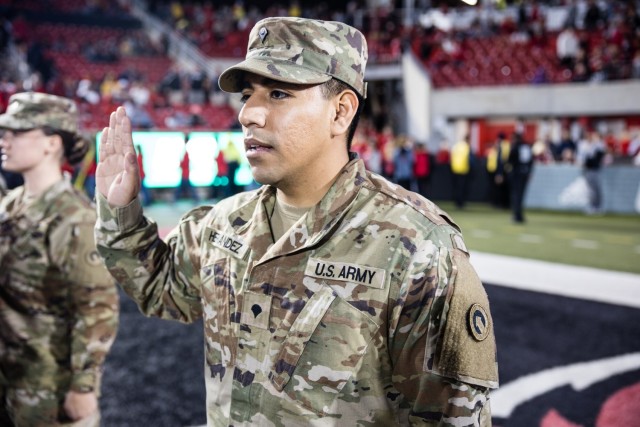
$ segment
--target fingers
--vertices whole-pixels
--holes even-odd
[[[132,134],[132,129],[131,122],[127,115],[125,110],[123,107],[119,107],[116,112],[118,121],[116,126],[119,126],[120,133],[122,146],[122,151],[124,155],[131,153],[135,155],[135,150],[133,145]]]
[[[124,155],[126,152],[133,151],[133,146],[131,132],[131,123],[123,107],[118,107],[116,111],[111,113],[109,123],[109,129],[107,141],[108,144],[112,144],[113,150],[116,153]]]
[[[99,148],[99,160],[101,160],[108,156],[108,155],[113,153],[113,145],[108,143],[109,137],[109,128],[105,126],[101,134]]]

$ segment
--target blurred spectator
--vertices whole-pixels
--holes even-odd
[[[79,81],[75,96],[83,101],[93,105],[100,103],[100,96],[98,92],[94,87],[94,83],[88,78],[85,78]]]
[[[114,94],[118,88],[118,83],[116,79],[115,73],[109,70],[106,74],[100,85],[100,95],[102,99],[111,102]]]
[[[540,66],[538,67],[537,67],[531,80],[532,85],[533,84],[541,84],[548,83],[549,81],[547,74],[546,68],[544,66]]]
[[[381,132],[377,136],[377,145],[382,154],[383,164],[383,175],[389,179],[393,179],[394,168],[394,164],[393,160],[395,148],[394,144],[396,139],[395,134],[391,125],[388,124],[383,127]]]
[[[200,126],[206,124],[201,114],[202,109],[199,105],[193,104],[189,106],[188,112],[178,109],[174,110],[173,113],[165,118],[165,126],[171,129]]]
[[[367,167],[370,171],[380,175],[382,175],[383,171],[383,160],[381,151],[378,148],[375,140],[368,138],[367,141],[369,148],[367,151],[367,157],[365,160]]]
[[[506,166],[508,162],[510,150],[510,142],[503,131],[499,133],[493,145],[488,149],[486,166],[489,178],[489,195],[490,203],[495,207],[507,209],[509,206],[509,190],[506,171]]]
[[[584,16],[583,21],[583,26],[586,31],[595,31],[599,29],[603,25],[604,21],[604,14],[600,9],[597,0],[588,0],[587,5],[587,9]]]
[[[369,166],[368,162],[370,147],[365,132],[364,127],[358,126],[355,131],[351,146],[351,151],[358,154],[359,157],[363,159],[368,170]]]
[[[414,159],[412,140],[407,135],[403,135],[398,137],[398,142],[395,150],[393,154],[393,163],[394,167],[393,174],[393,181],[407,190],[411,190],[411,184],[413,179]]]
[[[8,47],[11,37],[11,24],[7,17],[3,15],[4,16],[0,16],[0,55],[4,53],[5,49]]]
[[[469,182],[473,160],[473,154],[468,139],[468,134],[455,143],[451,149],[450,156],[450,164],[453,181],[453,197],[456,207],[460,209],[464,208],[468,195]]]
[[[232,141],[229,141],[223,151],[224,160],[227,166],[226,169],[226,175],[228,182],[226,197],[229,197],[236,194],[242,190],[236,183],[236,175],[240,166],[241,156],[240,152]]]
[[[416,182],[418,191],[423,197],[428,197],[429,191],[429,185],[431,173],[431,163],[430,154],[427,149],[426,144],[419,142],[417,142],[414,151],[414,175]]]
[[[150,91],[148,87],[140,80],[136,80],[132,82],[128,92],[131,100],[135,105],[141,107],[145,107],[148,103],[150,99]]]
[[[507,169],[509,174],[510,198],[512,213],[512,218],[515,223],[524,223],[525,221],[523,210],[523,202],[529,178],[532,171],[533,161],[532,147],[524,140],[524,135],[520,132],[515,132],[513,136],[513,143],[510,151]]]
[[[582,168],[584,177],[589,188],[589,204],[586,209],[586,214],[598,214],[602,212],[602,195],[600,179],[601,171],[606,152],[606,147],[598,132],[592,131],[588,133],[587,138],[580,141],[578,145],[577,157],[578,163]]]
[[[572,75],[572,81],[575,82],[584,82],[589,81],[590,78],[589,71],[586,65],[582,62],[577,62],[574,67],[574,71]]]
[[[573,27],[567,27],[558,36],[556,43],[556,52],[561,65],[570,69],[573,70],[575,61],[579,50],[579,40]]]
[[[627,150],[627,154],[630,158],[634,159],[638,157],[640,154],[640,132],[636,132],[629,144]]]
[[[100,40],[94,42],[85,44],[83,48],[83,53],[88,61],[96,63],[113,63],[119,61],[119,51],[115,39],[111,38]]]
[[[188,103],[193,104],[202,104],[205,102],[206,90],[208,85],[207,80],[207,75],[203,70],[199,68],[192,72],[188,76],[189,87],[188,98]]]
[[[563,129],[560,142],[557,148],[556,157],[555,155],[556,160],[565,163],[574,163],[575,159],[575,155],[577,146],[575,142],[572,138],[569,129]]]
[[[554,162],[553,148],[553,144],[548,134],[542,138],[535,141],[531,148],[534,161],[538,163],[546,164]]]
[[[46,85],[53,77],[57,71],[53,61],[45,52],[44,46],[39,41],[35,41],[28,46],[27,51],[27,61],[32,71],[38,72],[42,80],[43,85]]]
[[[181,176],[181,180],[180,184],[176,189],[174,195],[174,201],[177,201],[182,198],[182,195],[185,195],[189,198],[194,201],[199,202],[199,197],[195,187],[193,187],[190,181],[190,162],[188,150],[186,148],[186,140],[185,143],[185,150],[182,158],[180,162]]]
[[[636,79],[640,79],[640,47],[635,53],[632,60],[632,77]]]
[[[449,144],[447,140],[441,140],[438,150],[435,157],[435,163],[439,165],[449,165],[450,161],[450,155]]]
[[[632,158],[632,164],[637,167],[640,167],[640,148],[637,149],[630,152],[632,153],[635,152],[635,154],[631,154]],[[634,144],[634,147],[640,147],[640,140],[638,136],[636,136],[636,138],[631,142],[633,143],[637,143],[637,145]]]
[[[173,65],[165,75],[159,85],[159,90],[168,101],[170,105],[181,105],[184,101],[182,90],[182,76],[180,71],[178,65]]]

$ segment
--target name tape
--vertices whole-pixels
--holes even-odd
[[[310,258],[306,267],[305,274],[308,276],[339,281],[352,282],[379,289],[384,287],[386,271],[383,269],[354,264],[338,262],[330,262],[314,258]]]
[[[207,235],[208,241],[216,247],[230,254],[235,257],[243,259],[249,248],[243,239],[236,235],[230,235],[208,228],[207,231]]]

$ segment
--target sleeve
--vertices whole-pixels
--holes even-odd
[[[403,405],[408,407],[410,425],[445,426],[472,425],[491,426],[491,414],[489,400],[489,390],[498,387],[496,348],[487,296],[478,277],[470,263],[461,236],[454,232],[447,237],[452,244],[438,246],[431,240],[426,241],[413,258],[401,287],[400,296],[393,311],[390,344],[391,357],[394,362],[393,373],[394,385],[404,398]],[[434,242],[442,241],[446,236],[440,236]]]
[[[103,195],[97,195],[98,205],[98,219],[95,230],[97,248],[111,274],[122,287],[125,292],[136,302],[143,314],[189,323],[202,316],[202,307],[200,301],[200,272],[199,257],[201,232],[200,227],[201,220],[211,208],[207,207],[199,208],[185,215],[176,229],[171,232],[164,241],[159,237],[157,225],[143,216],[139,198],[135,198],[128,206],[120,208],[111,208]]]
[[[73,224],[71,231],[71,238],[69,246],[69,260],[67,277],[70,283],[69,296],[72,325],[71,334],[71,368],[72,372],[71,389],[80,392],[99,391],[99,383],[105,358],[115,339],[118,325],[119,305],[117,288],[113,280],[104,266],[96,250],[93,233],[94,223],[89,222]]]

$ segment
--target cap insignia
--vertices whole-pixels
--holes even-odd
[[[259,31],[258,36],[259,34],[260,39],[263,44],[268,33],[268,30],[264,27],[262,27]]]

